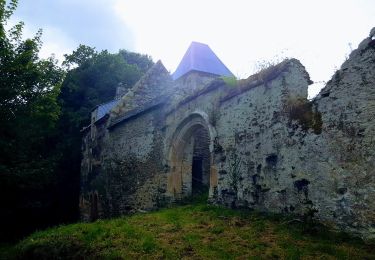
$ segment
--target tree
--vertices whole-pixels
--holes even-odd
[[[18,227],[24,225],[33,228],[41,211],[45,210],[52,205],[51,196],[47,194],[54,184],[54,166],[56,162],[56,156],[51,156],[50,152],[53,148],[56,131],[56,125],[60,112],[60,108],[57,99],[64,74],[63,70],[59,68],[53,58],[45,59],[40,59],[38,55],[41,44],[41,30],[36,34],[34,38],[22,40],[22,31],[24,24],[20,22],[7,31],[5,26],[17,6],[17,0],[13,0],[7,5],[5,0],[0,0],[0,147],[0,201],[1,223],[0,230],[16,234],[17,232],[11,224],[19,219]]]
[[[65,60],[63,63],[63,66],[67,67],[68,71],[69,70],[71,66],[81,66],[90,59],[97,55],[97,53],[94,48],[84,45],[80,44],[78,48],[71,54],[64,54]]]
[[[78,216],[78,198],[79,192],[81,128],[89,123],[91,109],[99,104],[113,99],[118,83],[130,87],[154,64],[148,56],[133,53],[123,50],[116,54],[111,54],[106,51],[98,52],[93,48],[81,44],[72,54],[65,55],[64,65],[66,71],[59,67],[53,58],[42,59],[38,56],[41,44],[41,30],[33,38],[24,40],[22,34],[24,24],[20,22],[8,31],[4,28],[17,6],[17,0],[11,0],[7,6],[6,0],[0,0],[0,200],[0,240],[16,238],[34,230],[61,223],[76,221]]]

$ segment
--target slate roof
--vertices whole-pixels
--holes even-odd
[[[204,72],[221,76],[227,76],[231,77],[234,76],[233,74],[223,63],[210,48],[208,45],[202,43],[196,42],[192,42],[182,59],[175,72],[173,73],[172,78],[175,80],[181,77],[191,71],[197,71]]]
[[[119,99],[115,99],[115,100],[110,101],[106,103],[101,104],[97,106],[97,116],[96,121],[100,120],[103,117],[108,113],[109,113],[110,110],[117,105],[120,101]]]
[[[148,102],[141,107],[138,107],[125,113],[125,114],[115,119],[108,128],[110,129],[122,122],[124,122],[128,120],[144,113],[148,112],[152,109],[165,103],[168,99],[168,97],[158,97],[160,98],[155,98],[155,99]]]

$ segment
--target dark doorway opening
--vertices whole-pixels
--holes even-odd
[[[91,201],[90,216],[90,220],[93,221],[97,220],[98,218],[98,196],[95,192],[91,197]]]
[[[192,162],[192,195],[196,195],[206,193],[208,190],[208,186],[204,183],[203,178],[203,158],[200,156],[194,156]]]

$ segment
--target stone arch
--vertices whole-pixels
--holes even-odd
[[[203,112],[196,112],[191,114],[182,121],[175,130],[170,142],[168,156],[169,164],[170,168],[168,176],[168,183],[167,188],[168,192],[174,199],[178,199],[201,193],[206,190],[209,191],[209,196],[212,196],[217,185],[217,171],[213,163],[213,145],[216,135],[216,131],[209,123],[207,114]]]

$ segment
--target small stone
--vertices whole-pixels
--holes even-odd
[[[338,189],[338,194],[341,194],[342,195],[346,193],[347,192],[347,188],[343,187]]]

